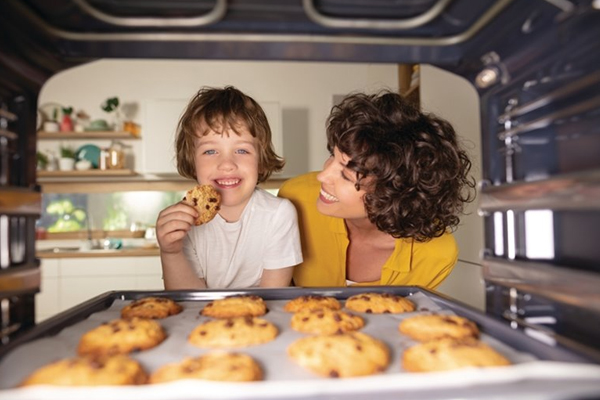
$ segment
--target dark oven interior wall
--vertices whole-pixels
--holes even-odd
[[[565,285],[575,286],[588,276],[578,273],[584,268],[596,280],[600,258],[590,241],[568,239],[574,231],[578,237],[591,237],[596,232],[591,224],[579,224],[581,217],[597,220],[598,187],[599,147],[597,100],[600,25],[599,14],[590,0],[563,3],[564,8],[547,1],[483,0],[473,6],[473,1],[455,0],[440,16],[424,26],[401,30],[388,30],[324,27],[307,18],[299,0],[271,1],[227,2],[230,9],[222,21],[200,28],[121,27],[101,22],[85,14],[69,0],[7,0],[0,3],[0,95],[4,103],[20,103],[19,122],[11,122],[11,128],[19,131],[16,163],[20,163],[11,185],[18,189],[34,191],[35,177],[35,106],[39,89],[47,79],[59,70],[101,57],[302,60],[353,62],[431,63],[464,77],[478,89],[481,100],[484,182],[480,198],[486,229],[485,267],[488,291],[523,299],[531,298],[526,288],[535,287],[535,296],[548,301],[561,301],[556,290],[511,275],[513,270],[527,271],[529,263],[536,262],[538,277],[552,276],[555,267],[570,274]],[[535,209],[550,209],[554,214],[555,258],[546,260],[528,260],[522,250],[526,244],[518,214]],[[326,15],[346,19],[364,12],[365,3],[353,2],[354,6],[340,7],[341,1],[313,1]],[[155,16],[188,16],[210,8],[214,2],[184,2],[177,3],[185,9],[173,11],[161,2],[145,3],[158,5],[153,12]],[[95,0],[89,3],[118,16],[140,15],[135,2],[125,1],[120,3]],[[488,296],[488,310],[501,318],[507,317],[502,310],[507,298],[499,302],[496,296]],[[231,34],[227,40],[185,40],[186,34]],[[481,17],[494,8],[499,12],[470,37],[469,30]],[[102,34],[141,34],[137,39],[111,40]],[[495,249],[495,242],[500,231],[505,246],[513,242],[515,249]],[[414,14],[433,5],[433,0],[415,2]],[[526,316],[529,308],[524,305],[510,310],[513,317]],[[586,308],[586,295],[571,294],[569,299]],[[388,17],[390,13],[368,6],[373,18]],[[300,40],[295,35],[318,35],[322,41]],[[160,33],[180,40],[161,41],[152,33]],[[585,199],[580,204],[564,200],[575,194]],[[244,40],[249,33],[263,35],[261,40]],[[586,333],[587,319],[575,330]],[[531,200],[541,197],[548,199],[542,205]],[[516,228],[508,232],[509,217]],[[270,41],[264,37],[271,34],[278,39]]]
[[[600,252],[597,243],[600,206],[600,101],[598,89],[600,85],[600,12],[589,5],[584,12],[557,15],[545,25],[533,26],[539,32],[498,51],[499,60],[495,65],[506,82],[481,90],[484,175],[481,204],[485,217],[486,237],[484,267],[487,286],[487,311],[526,327],[527,321],[546,315],[548,322],[546,328],[574,341],[587,341],[590,346],[600,348],[592,339],[599,334],[594,326],[600,318],[600,307],[597,301],[600,271]],[[551,236],[552,255],[539,258],[528,256],[527,251],[535,239]],[[546,209],[550,221],[546,232],[531,223],[527,224],[525,214]],[[574,314],[586,318],[571,318]]]

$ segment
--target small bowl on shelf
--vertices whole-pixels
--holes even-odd
[[[82,171],[89,170],[92,168],[92,164],[89,160],[85,159],[81,159],[75,163],[75,169],[79,171]]]

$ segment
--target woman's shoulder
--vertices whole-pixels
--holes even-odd
[[[289,179],[284,182],[279,189],[278,196],[291,199],[292,200],[301,198],[308,194],[312,197],[312,192],[320,190],[320,183],[317,179],[318,172],[310,172]]]
[[[266,190],[261,188],[256,188],[254,195],[254,201],[253,199],[254,206],[271,212],[274,210],[279,210],[280,212],[284,212],[290,209],[294,209],[293,205],[289,199],[283,198],[277,196],[271,193]]]
[[[458,247],[455,239],[453,233],[448,232],[439,237],[436,237],[424,242],[414,241],[415,251],[425,251],[433,255],[437,255],[441,257],[447,257],[454,258],[458,252]]]

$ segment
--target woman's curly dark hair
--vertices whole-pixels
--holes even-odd
[[[272,133],[266,116],[263,110],[255,100],[232,86],[220,88],[203,87],[197,92],[188,105],[178,124],[175,142],[177,159],[177,169],[181,176],[196,180],[195,158],[196,138],[208,134],[208,130],[204,132],[200,128],[203,121],[213,131],[223,133],[228,127],[237,133],[236,128],[241,123],[245,125],[253,137],[257,138],[258,164],[258,184],[266,181],[272,173],[281,171],[285,164],[284,160],[275,153],[272,143]]]
[[[469,174],[471,163],[466,152],[462,149],[452,126],[445,120],[430,114],[423,113],[399,94],[387,91],[375,95],[351,94],[332,110],[327,122],[328,149],[331,153],[335,147],[350,157],[347,167],[356,172],[358,190],[363,187],[366,193],[363,199],[368,218],[380,230],[398,238],[413,238],[419,241],[425,241],[457,229],[465,202],[473,201],[475,181]]]

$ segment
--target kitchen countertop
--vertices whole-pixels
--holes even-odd
[[[134,248],[112,249],[96,249],[87,251],[83,250],[64,250],[62,249],[57,251],[47,250],[40,250],[36,251],[36,257],[42,259],[69,258],[88,258],[111,257],[135,257],[156,256],[160,255],[159,249],[155,247],[153,248]]]
[[[85,246],[85,241],[77,240],[40,240],[36,241],[36,257],[42,259],[71,258],[89,258],[112,257],[136,257],[159,256],[160,252],[158,246],[155,241],[149,242],[143,239],[123,239],[122,247],[117,249],[111,249],[97,248],[89,249],[89,246]]]

